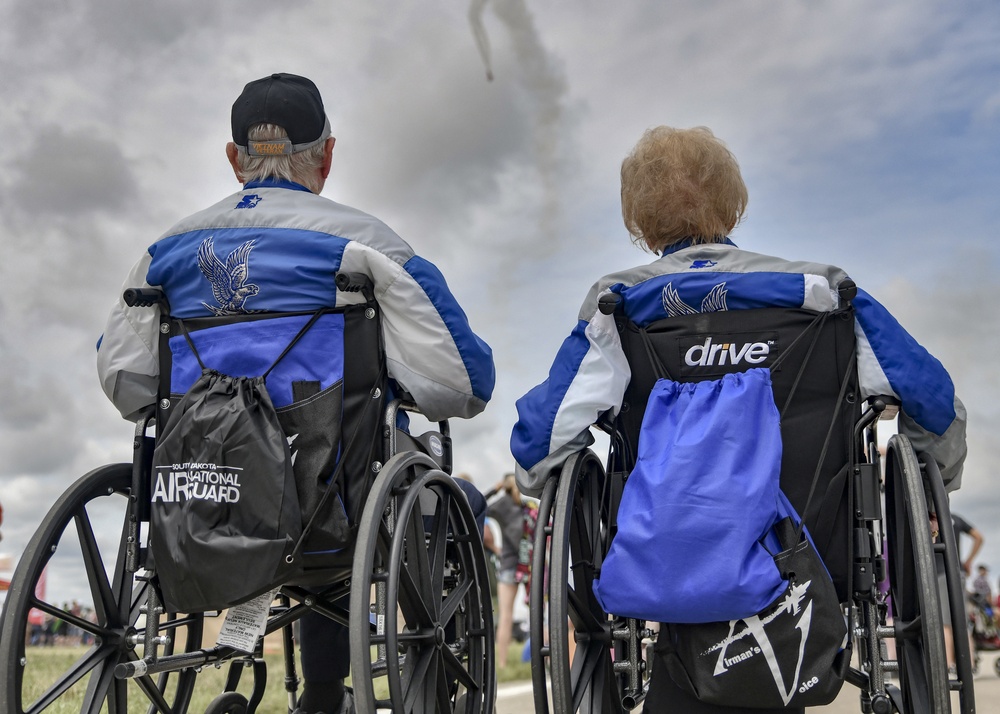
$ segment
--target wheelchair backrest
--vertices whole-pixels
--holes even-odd
[[[849,305],[835,312],[819,314],[805,309],[769,308],[713,312],[667,318],[647,325],[643,330],[617,311],[616,320],[632,374],[617,423],[620,432],[618,466],[627,472],[634,466],[638,437],[649,394],[662,369],[667,377],[679,382],[703,381],[756,367],[770,367],[775,403],[781,415],[782,452],[781,487],[805,521],[842,594],[846,588],[848,523],[846,478],[856,444],[854,427],[861,413],[855,361],[854,311]],[[805,507],[822,452],[815,495]]]
[[[323,310],[297,341],[296,335],[316,313],[261,313],[177,319],[169,315],[161,316],[160,341],[160,376],[156,423],[165,425],[171,410],[203,371],[184,334],[185,329],[205,367],[233,376],[261,376],[278,360],[265,382],[295,456],[296,481],[302,473],[319,479],[330,478],[339,459],[346,459],[338,488],[351,523],[355,524],[373,478],[372,461],[381,461],[381,422],[386,396],[387,381],[378,306],[371,300],[364,303]],[[300,505],[307,514],[315,504],[307,501]],[[291,342],[295,342],[284,356],[278,359]]]

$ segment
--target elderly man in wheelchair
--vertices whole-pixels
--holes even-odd
[[[238,713],[257,711],[268,691],[263,635],[284,643],[284,695],[289,712],[493,712],[495,694],[492,609],[482,536],[485,500],[471,484],[451,478],[450,417],[471,417],[483,409],[494,387],[491,349],[475,334],[440,272],[376,218],[318,196],[330,171],[334,141],[316,85],[301,76],[276,74],[248,84],[232,108],[233,141],[226,150],[242,191],[178,223],[151,246],[131,271],[99,344],[98,367],[105,391],[123,416],[136,421],[133,463],[100,468],[81,479],[57,501],[24,554],[4,609],[2,711],[17,714],[42,710],[55,702],[83,711],[132,711]],[[60,618],[93,635],[95,645],[56,675],[44,675],[23,637],[32,611]],[[96,622],[85,621],[45,598],[44,580],[54,553],[79,540],[78,561],[93,594]],[[108,550],[101,527],[115,514],[122,539]],[[206,627],[226,608],[229,612],[217,641],[204,641]],[[206,684],[200,673],[210,665],[229,668],[223,684]],[[304,688],[299,692],[293,625],[300,640]],[[410,413],[431,423],[422,436],[408,428]],[[254,673],[249,689],[239,674],[247,667]]]
[[[742,250],[728,237],[742,217],[748,196],[735,158],[709,129],[649,129],[622,164],[622,211],[634,241],[660,256],[653,263],[606,276],[591,287],[575,328],[556,355],[547,380],[521,398],[511,443],[522,491],[541,497],[533,565],[531,639],[536,712],[624,712],[641,706],[648,713],[696,714],[795,711],[831,702],[846,681],[858,687],[863,712],[951,712],[953,690],[963,712],[975,711],[967,639],[956,635],[958,674],[948,678],[939,607],[947,607],[960,622],[963,604],[956,546],[950,533],[934,544],[927,514],[948,519],[948,491],[958,488],[965,454],[965,412],[948,374],[881,306],[837,267],[779,259]],[[898,411],[898,433],[890,439],[883,474],[875,426]],[[948,602],[940,604],[933,557],[937,549],[949,564]],[[610,446],[606,467],[589,449],[592,424],[607,433]],[[894,660],[885,641],[894,640]]]

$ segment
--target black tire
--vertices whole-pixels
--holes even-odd
[[[629,648],[634,647],[641,658],[641,633],[624,639],[612,636],[613,631],[643,632],[645,622],[616,618],[605,612],[593,593],[592,584],[610,544],[608,502],[603,496],[606,478],[602,464],[592,452],[585,451],[569,459],[560,475],[553,509],[548,580],[548,604],[550,692],[554,711],[611,714],[623,713],[642,700],[648,681],[645,669],[631,685],[627,674],[615,671],[615,663],[627,662]],[[570,639],[575,639],[575,651],[570,665]]]
[[[212,700],[206,709],[204,714],[246,714],[249,708],[249,703],[246,697],[237,692],[224,692]]]
[[[539,501],[533,547],[531,569],[532,575],[529,586],[529,627],[530,655],[535,714],[549,714],[551,698],[548,681],[550,651],[548,645],[548,607],[547,579],[544,574],[549,572],[549,557],[551,546],[551,521],[559,480],[551,477],[546,481]]]
[[[945,714],[951,710],[942,616],[928,515],[927,500],[919,463],[909,440],[903,435],[895,435],[888,442],[886,463],[886,522],[890,591],[893,607],[897,659],[899,663],[899,694],[902,699],[902,710],[908,714]],[[944,528],[951,524],[940,524]]]
[[[483,539],[463,490],[429,458],[414,451],[396,455],[385,464],[366,500],[357,539],[350,601],[352,679],[358,711],[375,711],[378,707],[409,714],[462,711],[468,714],[492,714],[496,695],[492,605]],[[388,690],[388,699],[376,699],[376,682],[380,691]],[[376,622],[370,622],[369,613],[376,613]],[[384,594],[384,606],[377,601]]]
[[[182,714],[187,710],[196,677],[195,670],[123,680],[114,679],[114,666],[142,658],[141,649],[129,644],[126,637],[135,632],[149,585],[125,571],[132,464],[118,464],[98,468],[78,480],[54,504],[31,539],[18,564],[4,606],[0,636],[1,711],[7,714],[31,714],[59,701],[58,711],[98,712],[103,704],[110,714],[124,714],[142,707]],[[65,667],[52,667],[52,648],[31,645],[33,612],[41,612],[80,632],[80,645],[70,649]],[[66,607],[46,599],[44,581],[55,584],[86,577],[95,621],[74,614]],[[193,651],[201,646],[203,617],[183,618],[163,617],[160,632],[173,638],[168,651]]]

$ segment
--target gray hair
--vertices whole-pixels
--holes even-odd
[[[295,154],[267,156],[250,156],[244,148],[237,146],[237,162],[241,179],[244,183],[269,178],[279,179],[298,183],[318,194],[322,184],[317,179],[317,170],[322,166],[326,141]],[[274,140],[287,137],[287,132],[281,127],[271,124],[259,124],[249,129],[248,140],[263,141]]]

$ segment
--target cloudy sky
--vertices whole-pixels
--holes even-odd
[[[494,400],[481,417],[454,425],[457,465],[486,489],[513,465],[507,447],[516,398],[541,380],[591,283],[605,273],[650,260],[631,244],[620,219],[618,171],[621,160],[646,128],[660,124],[711,127],[738,155],[750,191],[749,211],[733,239],[750,250],[842,265],[950,369],[969,411],[970,455],[954,506],[988,537],[982,560],[1000,569],[1000,382],[998,374],[1000,249],[994,236],[1000,217],[1000,14],[992,0],[957,3],[696,0],[556,3],[507,0],[405,3],[379,1],[294,3],[222,0],[139,3],[0,0],[0,366],[0,497],[6,514],[0,551],[17,556],[55,495],[96,465],[129,459],[131,429],[103,397],[95,375],[94,346],[125,273],[150,242],[176,220],[238,189],[224,156],[231,104],[247,81],[279,70],[307,75],[320,86],[337,139],[333,171],[323,195],[378,215],[443,270],[478,332],[493,346],[499,374]]]

